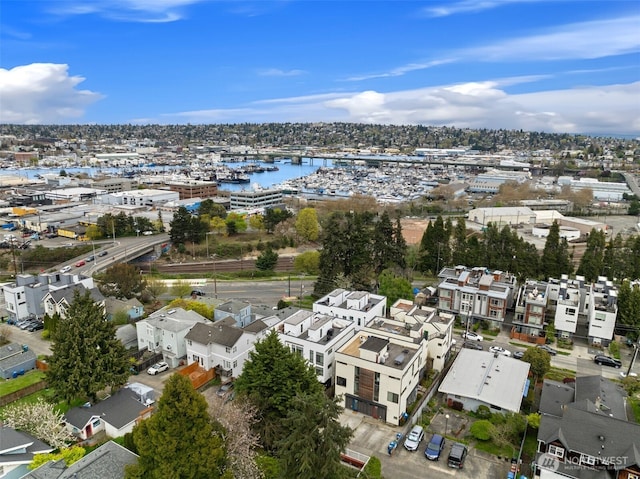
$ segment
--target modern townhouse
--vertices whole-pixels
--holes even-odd
[[[604,276],[599,276],[596,283],[592,284],[589,297],[587,322],[588,320],[588,340],[590,345],[601,346],[608,346],[613,337],[617,314],[617,297],[618,293],[613,283]]]
[[[438,276],[440,280],[438,287],[438,310],[460,315],[473,321],[480,320],[488,321],[495,327],[499,327],[504,321],[507,309],[513,307],[513,299],[517,284],[515,275],[496,270],[491,271],[483,267],[466,268],[465,266],[457,266],[453,268],[443,268]]]
[[[559,279],[549,278],[549,305],[550,309],[555,309],[554,318],[554,325],[557,332],[558,336],[564,339],[571,339],[576,332],[578,324],[582,317],[585,322],[588,312],[589,304],[589,300],[591,293],[591,289],[590,285],[586,284],[583,276],[576,275],[572,280],[565,274]]]
[[[452,348],[455,343],[453,339],[453,326],[455,319],[454,315],[442,312],[440,313],[434,308],[414,304],[410,301],[403,299],[398,299],[390,308],[390,315],[394,320],[403,322],[409,327],[415,324],[422,325],[423,334],[427,342],[427,370],[433,369],[441,372],[452,353]]]
[[[409,329],[397,321],[381,319],[372,321],[376,324],[369,329],[360,331],[335,353],[335,394],[340,400],[342,406],[348,409],[360,412],[394,425],[399,425],[405,416],[408,407],[417,397],[418,388],[426,360],[426,342],[418,325]]]
[[[545,344],[545,321],[549,296],[548,292],[549,288],[549,284],[542,281],[528,280],[520,286],[515,303],[515,312],[510,336],[511,338],[538,344]]]
[[[137,322],[136,329],[138,340],[138,350],[146,349],[163,355],[163,359],[172,367],[178,367],[182,359],[186,359],[187,353],[185,337],[194,325],[201,323],[211,323],[195,311],[188,311],[181,308],[170,308],[166,307],[155,312],[148,317]]]
[[[310,365],[315,369],[318,380],[328,388],[333,386],[335,353],[355,334],[355,324],[351,321],[305,310],[299,310],[281,322],[277,330],[280,341],[292,351],[307,359]]]
[[[237,300],[233,299],[225,302],[217,306],[214,311],[214,321],[218,321],[231,316],[235,322],[237,327],[242,328],[250,324],[259,318],[256,315],[252,313],[252,306],[250,302]]]
[[[373,294],[365,291],[348,291],[339,287],[315,302],[312,309],[314,313],[319,313],[338,318],[348,320],[354,322],[356,330],[360,330],[374,318],[379,316],[385,317],[387,312],[385,296]]]

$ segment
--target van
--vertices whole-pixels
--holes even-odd
[[[466,458],[467,454],[467,449],[465,445],[460,443],[453,443],[450,453],[448,457],[448,466],[453,468],[462,469]]]

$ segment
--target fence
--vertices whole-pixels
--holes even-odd
[[[46,381],[42,380],[24,388],[5,395],[0,398],[0,408],[10,403],[44,389],[47,387]]]
[[[163,360],[163,355],[160,353],[154,353],[147,359],[140,361],[144,356],[146,354],[151,354],[146,348],[138,351],[130,351],[130,357],[135,358],[137,362],[131,366],[138,373],[145,370],[150,366],[158,362]]]
[[[179,371],[178,370],[179,374],[183,375],[189,378],[194,388],[197,389],[201,387],[210,381],[215,377],[215,371],[211,369],[207,371],[202,368],[196,361],[186,367]]]

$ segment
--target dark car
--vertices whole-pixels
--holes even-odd
[[[542,344],[544,345],[537,345],[537,349],[538,348],[544,351],[545,351],[551,355],[554,356],[557,354],[557,351],[546,344]]]
[[[98,253],[98,256],[101,257],[105,256],[109,253],[106,251],[100,251],[102,252]]]
[[[94,261],[95,257],[92,255],[88,257],[87,257],[85,261],[87,262],[91,262]]]
[[[460,443],[453,443],[450,453],[448,457],[448,466],[453,468],[462,469],[467,455],[467,448],[464,444]]]
[[[44,326],[43,322],[39,321],[37,322],[31,323],[31,324],[27,329],[27,331],[32,332],[33,332],[45,329],[44,328]]]
[[[191,291],[191,296],[203,296],[206,294],[201,290],[196,289]]]
[[[608,356],[602,355],[596,355],[594,358],[594,362],[599,365],[604,365],[612,367],[619,368],[623,365],[620,361]]]
[[[465,348],[479,350],[483,350],[483,346],[480,344],[476,342],[469,341],[465,341],[463,344],[464,349]]]
[[[438,434],[433,434],[425,450],[425,455],[427,459],[436,461],[439,460],[441,453],[444,448],[445,444],[445,438]]]

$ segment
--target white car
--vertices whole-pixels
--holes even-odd
[[[498,346],[491,346],[489,349],[490,352],[495,353],[501,354],[506,356],[509,357],[511,356],[511,352],[510,351]]]
[[[463,333],[462,336],[464,339],[474,341],[483,341],[484,337],[472,331],[468,331],[470,332]]]
[[[634,372],[630,372],[628,375],[628,377],[638,377],[638,374]],[[620,372],[620,376],[623,378],[625,378],[627,377],[627,373],[625,372]]]
[[[147,373],[150,375],[156,375],[160,373],[169,369],[169,365],[165,362],[159,362],[148,368]]]
[[[60,271],[60,273],[66,273],[70,271],[72,270],[70,269],[72,269],[70,265],[63,267]]]

